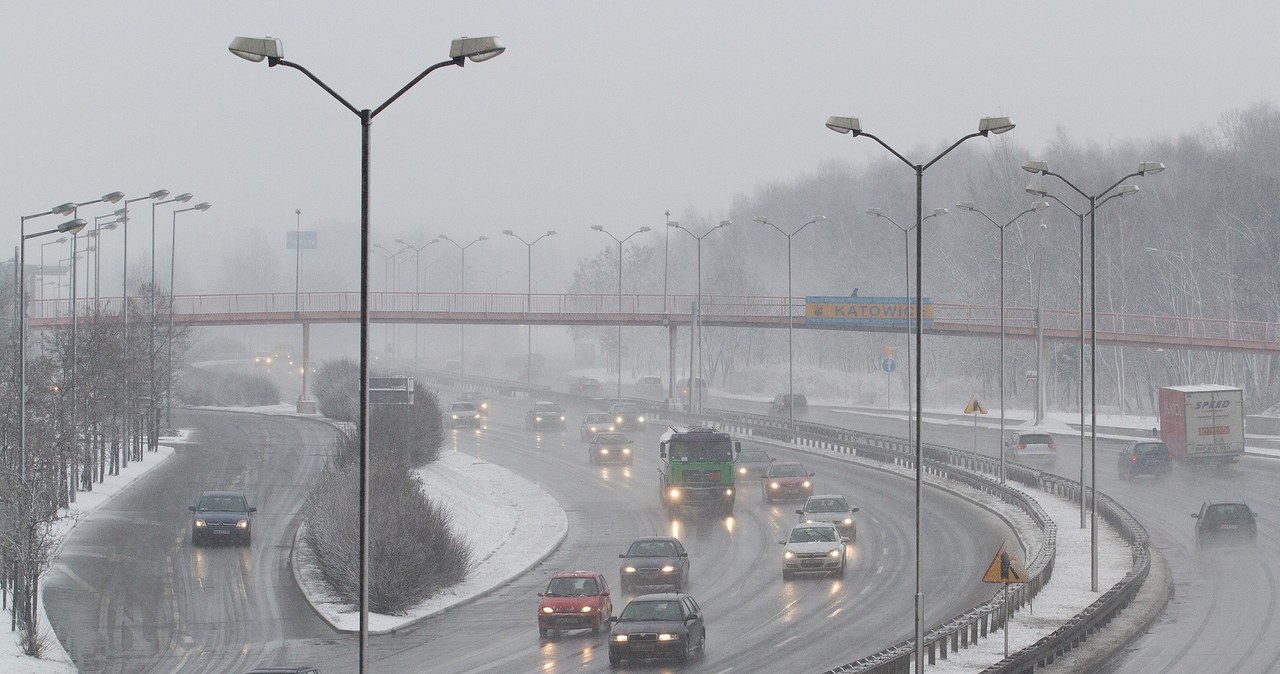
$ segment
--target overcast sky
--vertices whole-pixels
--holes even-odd
[[[213,211],[182,214],[179,256],[225,263],[229,251],[253,241],[284,249],[284,235],[302,208],[303,228],[320,230],[322,248],[350,245],[330,228],[359,221],[359,120],[297,71],[239,60],[226,50],[234,35],[279,37],[287,59],[305,66],[359,108],[374,108],[429,65],[446,59],[451,38],[497,34],[508,50],[492,61],[436,71],[375,119],[372,129],[374,239],[389,244],[400,236],[422,242],[444,232],[466,241],[485,233],[488,263],[524,272],[525,247],[498,233],[508,228],[531,238],[550,228],[561,233],[544,246],[565,279],[572,259],[606,243],[587,227],[599,223],[622,232],[672,219],[723,216],[734,196],[811,172],[828,162],[880,160],[884,150],[826,130],[828,115],[857,115],[865,128],[909,155],[972,132],[982,116],[1011,116],[1018,126],[1008,138],[1033,154],[1062,132],[1078,143],[1112,144],[1181,134],[1214,125],[1222,113],[1276,98],[1280,80],[1280,3],[1183,1],[959,2],[563,2],[141,2],[8,2],[3,23],[4,105],[0,105],[0,206],[16,230],[18,217],[119,189],[134,197],[161,187],[213,202]],[[138,232],[129,244],[146,246],[149,208],[142,201]],[[522,292],[523,273],[502,280]]]

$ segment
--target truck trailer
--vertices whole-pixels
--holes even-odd
[[[1162,386],[1159,396],[1160,437],[1169,448],[1173,458],[1181,463],[1198,464],[1225,465],[1236,462],[1244,453],[1244,413],[1242,388],[1214,385]]]

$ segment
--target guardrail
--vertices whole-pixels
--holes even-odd
[[[651,400],[637,399],[653,420],[692,425],[712,425],[734,434],[791,443],[821,450],[852,455],[910,469],[915,467],[915,446],[900,438],[860,432],[834,426],[726,410],[705,410],[701,415],[670,409]],[[1097,498],[1099,515],[1117,529],[1130,546],[1133,567],[1124,578],[1078,615],[1050,634],[984,671],[993,673],[1027,673],[1039,666],[1046,666],[1102,628],[1133,600],[1150,571],[1149,537],[1139,522],[1114,500],[1099,491]],[[1034,598],[1052,576],[1056,551],[1056,526],[1035,501],[998,483],[999,459],[972,451],[928,443],[921,443],[922,471],[937,477],[960,482],[1021,509],[1044,530],[1044,543],[1027,565],[1030,581],[1009,592],[1010,611],[1016,611]],[[990,599],[929,629],[924,635],[924,651],[930,665],[1004,627],[1004,591],[998,591]],[[915,639],[907,639],[866,657],[829,670],[822,674],[910,674],[915,648]],[[1022,465],[1006,462],[1006,479],[1077,502],[1093,493],[1073,480]],[[539,387],[538,395],[552,400],[597,403],[602,401]]]

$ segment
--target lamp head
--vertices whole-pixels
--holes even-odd
[[[856,137],[862,133],[859,119],[855,117],[848,117],[830,116],[826,123],[826,127],[836,132],[844,134],[847,133]]]
[[[1125,196],[1139,192],[1139,186],[1132,184],[1123,184],[1118,186],[1117,190],[1117,194],[1121,196]]]
[[[506,230],[502,230],[501,234],[505,235],[510,236],[515,236],[513,230],[508,229]]]
[[[182,203],[190,201],[194,196],[190,193],[183,193],[173,198],[171,201]]]
[[[940,208],[934,208],[932,215],[935,216],[939,216],[947,214],[950,211],[946,208]]]
[[[1046,185],[1042,184],[1030,184],[1026,186],[1025,191],[1033,195],[1040,196],[1045,196],[1049,193]]]
[[[864,212],[868,215],[879,217],[883,216],[882,215],[882,210],[878,208],[867,208]]]
[[[266,59],[283,59],[283,52],[281,40],[270,37],[259,38],[235,37],[228,48],[231,53],[239,57],[252,62],[260,62]]]
[[[484,241],[488,240],[487,236],[483,235],[482,235],[478,237],[477,241]]]
[[[50,210],[54,214],[65,216],[69,215],[75,212],[78,206],[75,202],[68,202],[54,207]]]
[[[1040,160],[1028,160],[1022,164],[1021,168],[1026,171],[1042,175],[1047,173],[1049,170],[1048,162]]]
[[[594,231],[603,232],[604,230],[602,226],[597,224],[598,225],[593,225],[589,228]]]
[[[1039,211],[1043,210],[1048,209],[1050,204],[1046,201],[1036,201],[1031,204],[1031,209],[1035,211]]]
[[[1154,174],[1162,171],[1166,168],[1162,162],[1140,162],[1138,169],[1138,173],[1144,176]]]
[[[769,224],[768,219],[762,216],[757,216],[752,218],[753,222],[764,224]]]
[[[968,211],[973,211],[978,210],[973,201],[962,201],[956,203],[956,207]]]
[[[721,222],[716,226],[719,227],[726,227],[732,225],[732,224],[731,220],[726,219],[726,220],[719,221]]]
[[[545,235],[546,236],[553,236],[557,234],[558,233],[554,230],[548,230]]]
[[[638,230],[641,234],[642,233],[648,232],[652,230],[652,228],[648,226],[643,226]]]
[[[57,230],[58,232],[63,233],[77,234],[87,226],[87,221],[78,218],[58,225]]]
[[[1015,128],[1015,124],[1007,117],[985,117],[980,120],[978,132],[985,136],[989,134],[1003,134]]]
[[[681,224],[677,221],[667,221],[666,225],[670,228],[680,228]]]
[[[126,214],[126,210],[122,208],[123,209],[118,209],[112,213],[113,216],[122,217]]]
[[[450,51],[450,58],[457,60],[464,59],[469,59],[473,62],[481,62],[495,57],[505,52],[505,47],[496,36],[491,36],[471,38],[465,36],[452,41]]]
[[[112,230],[116,229],[119,225],[119,221],[115,221],[101,226],[101,230]]]
[[[209,202],[202,202],[191,208],[194,210],[203,211],[207,211],[213,205]]]
[[[107,194],[102,197],[100,201],[106,202],[113,203],[118,203],[125,196],[123,192],[116,191]]]
[[[59,237],[52,242],[50,243],[63,243],[67,241],[67,237],[63,236]]]
[[[452,240],[448,235],[444,234],[439,234],[437,238],[441,240],[449,241],[453,241]]]
[[[167,189],[162,189],[153,192],[148,195],[148,198],[158,200],[166,198],[170,193]]]
[[[399,243],[406,246],[410,246],[412,244],[410,244],[406,241],[403,239],[398,239],[400,238],[393,240],[397,243]]]
[[[809,222],[811,222],[815,223],[824,221],[827,219],[825,215],[817,215]]]

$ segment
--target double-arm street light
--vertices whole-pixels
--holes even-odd
[[[1006,340],[1005,283],[1004,277],[1005,257],[1005,237],[1006,229],[1027,214],[1048,208],[1049,204],[1044,201],[1033,202],[1030,208],[1024,210],[1003,224],[996,221],[971,201],[960,201],[955,205],[959,209],[977,213],[981,215],[999,230],[999,280],[1000,312],[999,385],[1000,422],[999,443],[999,482],[1004,485],[1006,478],[1006,460],[1004,439],[1006,418],[1005,411],[1005,352]]]
[[[726,219],[708,230],[701,235],[696,235],[678,222],[670,221],[666,223],[669,228],[675,228],[684,231],[696,240],[697,260],[696,270],[697,284],[697,291],[695,307],[691,314],[691,361],[689,370],[688,385],[689,397],[688,408],[690,412],[701,413],[702,393],[703,388],[700,328],[702,306],[701,283],[701,244],[703,239],[718,229],[729,226],[732,222]],[[697,365],[696,379],[693,362],[695,352],[697,356]]]
[[[1103,190],[1095,194],[1086,193],[1062,175],[1050,171],[1048,162],[1040,160],[1029,160],[1022,165],[1023,169],[1031,173],[1056,177],[1082,197],[1088,200],[1090,206],[1086,212],[1089,216],[1090,293],[1090,343],[1091,471],[1091,591],[1098,592],[1098,544],[1096,498],[1097,494],[1096,485],[1097,468],[1096,463],[1097,414],[1096,409],[1096,293],[1095,289],[1096,271],[1096,210],[1106,201],[1116,197],[1135,193],[1140,189],[1135,185],[1123,184],[1127,179],[1155,174],[1165,170],[1164,164],[1159,162],[1140,162],[1137,170],[1122,177]],[[1083,265],[1083,249],[1080,257]],[[1115,194],[1107,195],[1116,189]]]
[[[45,284],[45,276],[44,271],[45,267],[44,254],[44,248],[50,245],[65,243],[68,239],[64,235],[52,241],[46,242],[40,244],[40,271],[38,275],[40,279],[39,295],[41,300],[46,299]]]
[[[482,235],[464,245],[458,243],[443,233],[438,238],[451,244],[458,248],[461,254],[460,269],[459,302],[465,302],[465,257],[466,249],[477,243],[488,240],[487,236]],[[465,377],[465,323],[460,323],[460,348],[459,375]]]
[[[192,199],[192,193],[184,193],[174,197],[152,203],[151,238],[150,326],[149,331],[150,336],[149,341],[150,375],[149,390],[151,410],[150,449],[156,450],[158,442],[159,427],[158,406],[158,387],[156,365],[156,346],[155,339],[157,328],[156,295],[156,208],[160,205],[171,203],[186,203]]]
[[[792,237],[810,225],[827,219],[824,215],[819,215],[804,223],[793,231],[788,233],[766,218],[761,216],[753,218],[754,222],[768,225],[784,236],[787,241],[787,293],[785,305],[788,316],[788,395],[787,400],[788,422],[794,422],[794,416],[793,339],[794,318],[792,286]]]
[[[879,208],[867,208],[864,213],[887,220],[904,233],[904,284],[905,298],[910,298],[910,256],[909,233],[916,228],[915,224],[905,227],[886,214]],[[911,313],[909,307],[905,317],[907,355],[906,359],[907,369],[907,411],[908,445],[914,436],[912,421],[913,402],[911,396],[912,367],[910,338],[912,329]],[[948,213],[948,209],[939,207],[921,218],[921,222],[930,218],[944,215]]]
[[[409,252],[410,247],[404,243],[400,249],[394,250],[375,242],[372,246],[384,260],[384,285],[387,296],[392,299],[383,303],[384,309],[395,304],[394,293],[398,292],[399,266],[398,257]],[[394,323],[388,323],[384,332],[392,353],[396,358],[398,355],[396,327]],[[388,362],[392,362],[389,357]]]
[[[498,56],[506,49],[496,37],[460,38],[451,42],[449,59],[429,67],[375,109],[358,109],[301,65],[284,60],[281,41],[274,38],[256,38],[236,37],[228,48],[233,54],[257,63],[265,59],[270,67],[280,65],[296,69],[313,81],[359,118],[362,132],[361,179],[360,382],[359,406],[360,464],[360,599],[359,672],[367,671],[368,613],[368,461],[368,292],[370,133],[372,119],[429,74],[439,68],[452,65],[463,66],[468,58],[476,63]]]
[[[827,128],[842,134],[849,134],[854,137],[864,136],[873,140],[910,167],[916,173],[916,271],[916,372],[916,402],[915,439],[916,497],[915,538],[916,542],[915,597],[915,644],[917,673],[923,671],[923,611],[921,577],[922,569],[921,536],[921,509],[923,477],[921,436],[922,368],[922,327],[924,319],[923,312],[922,279],[923,261],[922,255],[923,189],[923,175],[926,170],[961,144],[969,139],[1004,133],[1013,129],[1015,125],[1006,117],[988,117],[980,119],[977,131],[962,137],[928,162],[921,164],[913,163],[879,138],[863,131],[858,118],[831,116],[826,123]]]
[[[123,253],[122,258],[122,304],[121,304],[123,343],[122,352],[124,356],[121,360],[121,378],[125,411],[123,418],[126,449],[120,455],[120,467],[126,467],[133,447],[130,437],[130,429],[132,425],[132,407],[130,403],[135,394],[131,387],[129,349],[129,314],[128,295],[129,291],[127,279],[128,265],[128,208],[130,203],[149,199],[155,201],[163,200],[171,193],[165,189],[160,189],[140,197],[123,199],[123,212],[121,216]],[[141,459],[140,452],[136,458]],[[152,221],[154,227],[154,212]]]
[[[622,363],[622,324],[621,320],[622,308],[622,282],[623,260],[623,244],[635,235],[651,231],[651,227],[645,226],[620,239],[606,230],[600,225],[592,225],[590,229],[607,235],[618,244],[618,264],[617,307],[618,315],[616,353],[617,377],[617,399],[621,401]]]
[[[502,230],[502,234],[513,237],[525,245],[527,249],[527,282],[526,305],[525,310],[527,315],[531,315],[532,311],[531,299],[532,295],[531,274],[531,253],[533,245],[548,237],[556,235],[555,230],[549,230],[545,233],[529,241],[514,233],[512,229]],[[527,331],[527,355],[526,378],[528,386],[532,386],[532,323],[526,325]]]
[[[194,206],[173,211],[171,226],[171,237],[170,278],[169,291],[170,295],[167,343],[166,421],[166,425],[171,427],[172,385],[174,377],[173,366],[173,345],[174,311],[173,302],[176,295],[175,288],[176,246],[176,218],[178,213],[190,211],[206,211],[211,207],[211,203],[203,202]]]
[[[418,295],[421,291],[420,274],[420,258],[422,250],[433,244],[440,243],[440,239],[436,238],[428,241],[421,246],[416,246],[403,239],[396,239],[395,242],[404,245],[407,251],[412,249],[415,263],[415,274],[414,299],[413,303],[416,310],[418,299]],[[419,325],[415,321],[414,328],[414,368],[416,372],[419,367]]]

